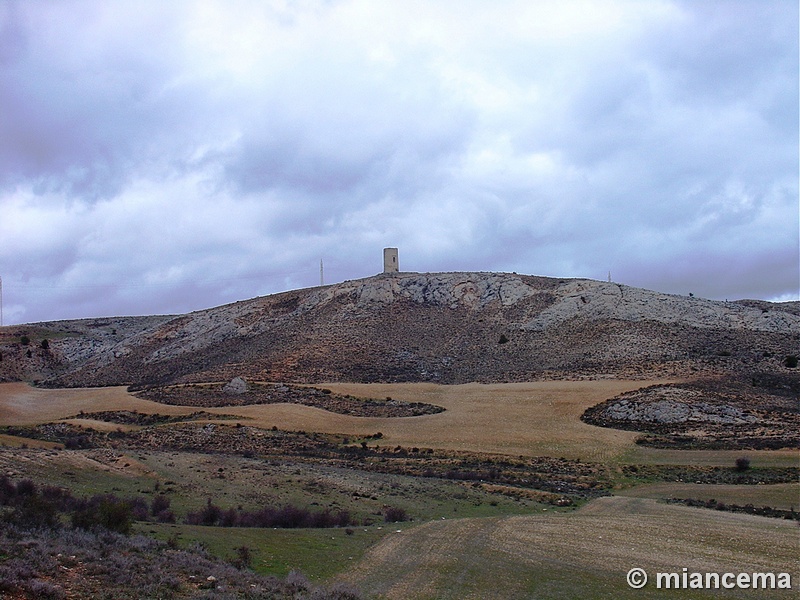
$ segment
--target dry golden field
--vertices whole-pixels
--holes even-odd
[[[549,456],[605,462],[723,465],[731,465],[741,452],[665,450],[639,447],[633,443],[638,433],[597,427],[583,423],[579,418],[586,408],[627,391],[659,383],[655,381],[596,380],[592,381],[548,381],[506,384],[469,384],[448,386],[425,383],[368,384],[334,383],[323,385],[335,392],[366,398],[391,398],[413,402],[424,402],[446,407],[446,411],[439,414],[399,418],[354,417],[296,404],[278,404],[209,408],[210,413],[239,415],[255,426],[360,436],[383,433],[380,445],[461,450],[529,456]],[[0,425],[30,425],[73,417],[81,411],[127,410],[172,415],[185,415],[197,410],[191,407],[166,405],[135,397],[122,387],[65,389],[40,389],[21,383],[0,384]],[[797,466],[797,451],[748,451],[754,465]],[[103,430],[112,426],[98,421],[74,421]]]
[[[332,391],[367,398],[392,398],[414,402],[424,402],[442,406],[448,410],[440,414],[401,418],[377,418],[348,416],[301,405],[281,404],[212,408],[208,412],[240,415],[256,426],[355,435],[384,434],[380,444],[465,450],[516,455],[545,455],[588,460],[608,460],[632,448],[636,433],[595,427],[582,423],[579,417],[586,408],[623,392],[655,383],[647,381],[614,381],[562,381],[503,384],[470,384],[451,386],[419,383],[411,384],[325,384]],[[189,414],[194,408],[159,404],[132,396],[123,387],[68,389],[37,389],[22,383],[0,384],[0,425],[30,425],[58,420],[77,415],[80,411],[127,410],[174,415]],[[81,424],[103,429],[107,424],[82,420]]]

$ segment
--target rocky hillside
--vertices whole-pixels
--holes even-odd
[[[52,385],[80,386],[229,380],[236,375],[252,380],[308,382],[331,381],[435,381],[446,383],[473,381],[514,381],[546,377],[687,375],[723,372],[795,372],[785,357],[800,354],[800,302],[775,304],[761,301],[724,302],[664,294],[612,283],[580,279],[558,279],[499,273],[395,273],[262,297],[175,317],[143,317],[54,322],[0,329],[0,380],[37,379]],[[28,346],[21,344],[22,335],[29,338]]]

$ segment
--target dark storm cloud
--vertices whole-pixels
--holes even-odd
[[[402,268],[410,270],[489,270],[606,278],[659,290],[721,298],[798,298],[798,10],[795,2],[719,2],[639,1],[465,3],[456,11],[451,3],[313,2],[6,2],[0,6],[0,271],[7,322],[121,313],[176,313],[317,282],[322,257],[328,282],[379,272],[381,247],[400,246]]]

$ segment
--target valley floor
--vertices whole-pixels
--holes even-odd
[[[597,380],[446,386],[427,384],[325,384],[335,393],[429,403],[447,409],[437,414],[398,418],[355,417],[295,404],[232,406],[203,409],[220,417],[217,425],[240,423],[255,429],[345,435],[373,450],[399,447],[491,454],[512,458],[554,457],[596,465],[609,496],[579,502],[580,506],[555,507],[547,496],[527,489],[511,495],[508,487],[480,481],[367,470],[302,456],[244,456],[236,450],[208,453],[176,449],[63,449],[57,442],[0,434],[0,474],[65,487],[77,494],[114,493],[123,496],[168,496],[179,518],[212,499],[224,507],[293,504],[349,511],[372,522],[347,529],[315,530],[229,529],[147,521],[136,525],[136,531],[183,546],[198,540],[217,555],[230,558],[242,544],[252,549],[254,571],[283,576],[296,567],[316,581],[352,583],[372,599],[668,597],[651,583],[644,590],[629,589],[625,577],[630,568],[641,567],[653,578],[656,572],[789,572],[795,590],[727,590],[724,597],[792,597],[800,587],[800,529],[796,521],[667,504],[658,500],[675,497],[769,506],[792,511],[800,509],[800,451],[749,451],[752,485],[715,484],[657,479],[659,470],[686,468],[686,473],[731,467],[742,452],[659,449],[636,446],[637,433],[591,426],[579,420],[583,410],[621,393],[657,383],[653,381]],[[0,426],[31,426],[63,420],[103,432],[140,431],[141,427],[80,418],[80,414],[122,410],[182,417],[197,411],[194,407],[165,405],[135,397],[124,388],[38,389],[22,383],[0,384]],[[402,508],[414,521],[385,524],[380,513],[388,506]],[[781,469],[795,473],[793,480],[759,486],[758,476]],[[721,595],[695,590],[670,590],[669,598],[707,598]],[[377,451],[370,458],[378,465],[383,458]]]

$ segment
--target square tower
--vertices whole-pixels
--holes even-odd
[[[384,260],[384,273],[392,273],[399,272],[398,252],[398,248],[384,248],[383,252]]]

